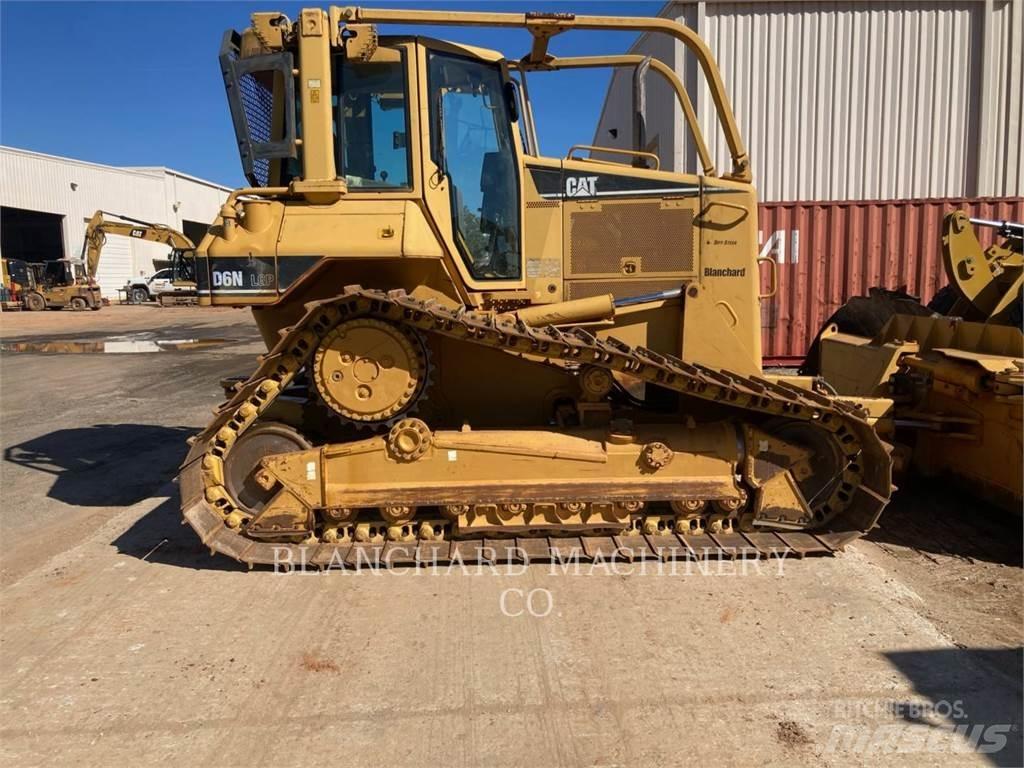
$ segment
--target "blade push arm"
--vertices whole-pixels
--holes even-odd
[[[944,221],[942,239],[944,268],[950,284],[960,296],[951,311],[968,319],[982,322],[997,321],[1019,301],[1024,280],[1024,257],[1021,246],[1024,226],[1009,222],[994,222],[970,218],[961,210],[947,215]],[[1004,240],[983,249],[973,225],[995,227]]]

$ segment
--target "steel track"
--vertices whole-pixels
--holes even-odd
[[[317,566],[420,563],[533,561],[601,558],[654,559],[821,554],[837,550],[873,527],[892,492],[890,452],[858,406],[790,385],[690,363],[640,347],[632,348],[614,339],[601,340],[580,329],[532,328],[517,322],[415,299],[402,291],[383,292],[348,285],[338,297],[306,305],[306,315],[293,326],[282,330],[278,344],[260,359],[256,370],[215,413],[213,421],[194,439],[180,474],[182,513],[209,549],[249,564],[302,563]],[[814,500],[815,521],[803,532],[788,531],[707,535],[608,536],[568,535],[529,539],[431,541],[366,544],[254,540],[245,534],[245,518],[224,484],[224,463],[235,441],[251,426],[310,360],[320,339],[338,322],[360,316],[406,324],[423,331],[519,355],[535,361],[603,367],[685,395],[760,416],[806,422],[824,431],[843,457],[845,468],[828,498]]]

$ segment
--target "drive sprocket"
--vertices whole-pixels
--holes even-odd
[[[422,395],[429,378],[429,362],[425,344],[415,330],[372,318],[358,318],[342,322],[328,332],[316,349],[310,368],[312,386],[324,404],[341,417],[356,424],[385,424],[408,411]]]

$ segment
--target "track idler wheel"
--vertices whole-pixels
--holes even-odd
[[[228,454],[225,462],[224,475],[225,484],[229,492],[243,510],[251,515],[257,515],[276,493],[275,483],[268,482],[260,465],[263,458],[277,454],[306,450],[312,447],[296,430],[284,424],[273,422],[254,425],[240,436]]]

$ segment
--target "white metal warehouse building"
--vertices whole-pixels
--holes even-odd
[[[752,162],[755,183],[763,201],[885,200],[962,197],[1015,197],[1024,193],[1024,0],[929,0],[898,2],[835,1],[742,2],[687,0],[667,3],[659,15],[681,21],[706,40],[718,62]],[[659,155],[663,168],[696,172],[699,168],[683,115],[669,86],[652,70],[647,77],[646,145]],[[688,89],[717,168],[728,168],[728,156],[715,119],[714,107],[692,56],[682,44],[662,34],[641,35],[631,52],[653,56],[672,66]],[[610,83],[594,144],[632,148],[633,70],[618,70]]]
[[[0,205],[3,211],[0,226],[0,252],[4,257],[38,261],[81,257],[86,224],[97,209],[143,221],[173,226],[198,243],[231,189],[163,167],[114,167],[0,146]],[[168,247],[117,236],[106,239],[97,276],[103,294],[113,299],[131,276],[153,273],[154,263],[167,259]]]

